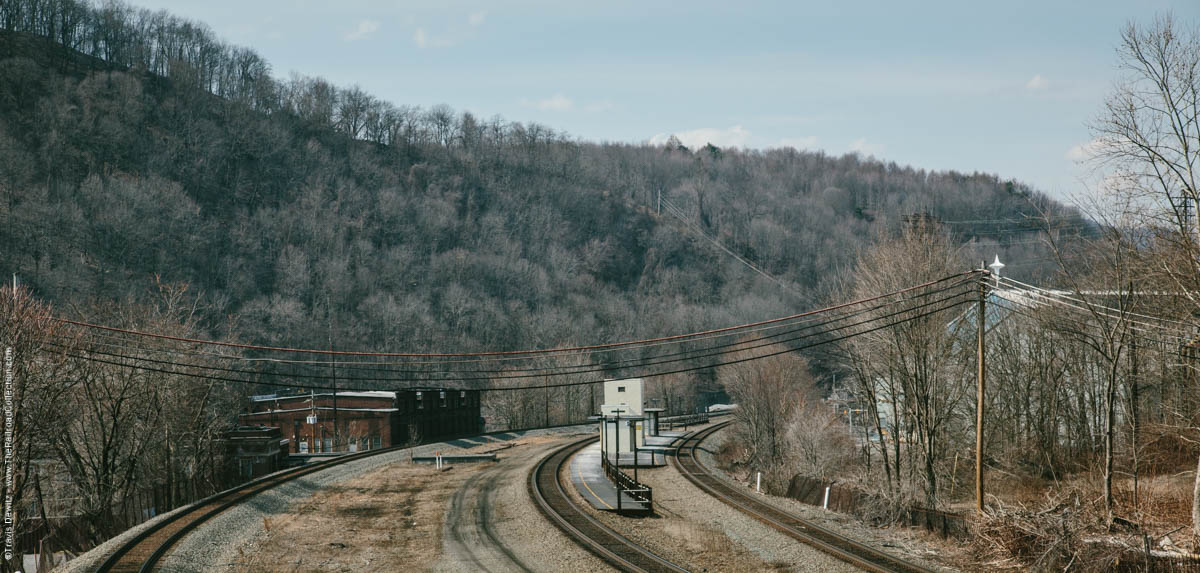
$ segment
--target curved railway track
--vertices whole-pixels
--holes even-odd
[[[274,473],[213,495],[187,506],[175,514],[154,524],[117,548],[97,569],[97,573],[147,573],[155,570],[162,558],[166,556],[176,544],[198,526],[232,506],[242,502],[257,494],[298,478],[338,465],[393,451],[399,448],[388,448],[344,456]]]
[[[607,527],[589,515],[571,499],[560,479],[561,470],[576,452],[597,439],[594,435],[562,447],[540,461],[530,474],[529,489],[540,510],[558,527],[575,541],[611,565],[623,571],[640,572],[686,572],[686,570],[658,556]]]
[[[712,474],[696,456],[696,451],[704,440],[732,422],[727,421],[693,433],[679,445],[675,458],[675,465],[685,477],[700,488],[725,503],[791,537],[867,571],[878,572],[933,573],[928,568],[897,558],[788,513],[751,496]]]

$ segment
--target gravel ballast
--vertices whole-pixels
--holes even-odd
[[[576,572],[587,573],[611,571],[609,566],[576,544],[552,524],[539,512],[529,494],[527,484],[530,472],[539,461],[556,449],[574,441],[574,436],[520,446],[501,452],[505,459],[479,476],[473,483],[464,484],[463,499],[457,507],[453,503],[448,510],[445,526],[443,557],[432,569],[439,573],[490,571]],[[527,436],[528,441],[537,442],[540,438]]]
[[[641,518],[623,517],[610,512],[588,510],[606,525],[664,558],[692,571],[744,572],[770,570],[803,572],[814,571],[849,572],[858,569],[788,537],[712,497],[686,480],[671,463],[666,467],[639,470],[639,479],[654,489],[656,516]],[[588,505],[572,491],[577,502]]]
[[[264,519],[276,519],[288,513],[293,504],[304,502],[324,488],[347,481],[395,463],[408,463],[412,455],[430,455],[436,451],[450,452],[469,451],[446,443],[433,443],[409,449],[399,450],[344,464],[311,474],[256,495],[245,503],[233,507],[200,526],[180,542],[161,564],[161,571],[184,572],[215,571],[235,571],[246,554],[254,549],[254,543],[264,535]],[[178,509],[157,517],[125,532],[62,566],[59,571],[74,573],[94,570],[106,556],[122,543],[143,529],[178,512]],[[595,424],[510,433],[491,438],[483,448],[532,436],[560,436],[585,431],[597,431]]]
[[[852,516],[822,509],[788,498],[763,494],[762,500],[782,510],[820,526],[903,559],[935,570],[951,572],[956,570],[937,561],[936,557],[944,548],[928,543],[921,531],[903,527],[881,529],[864,524]],[[726,430],[720,430],[705,440],[702,447],[697,449],[697,459],[718,477],[737,487],[749,489],[747,484],[736,480],[720,469],[712,453],[717,451],[729,434]]]

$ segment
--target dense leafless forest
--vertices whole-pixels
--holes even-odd
[[[1003,311],[991,331],[985,456],[995,477],[993,505],[1051,509],[1033,549],[995,544],[978,548],[982,559],[1017,557],[1027,564],[1059,568],[1083,554],[1083,530],[1129,526],[1154,536],[1189,522],[1196,455],[1194,357],[1184,334],[1194,303],[1160,293],[1195,292],[1195,243],[1185,204],[1195,206],[1196,116],[1180,120],[1182,152],[1166,160],[1157,148],[1170,133],[1144,134],[1147,92],[1116,93],[1097,131],[1115,171],[1113,202],[1088,206],[1089,219],[1019,182],[993,175],[927,171],[853,154],[838,157],[789,149],[753,150],[586,142],[538,125],[389,103],[362,91],[309,77],[279,78],[253,50],[225,44],[200,23],[109,2],[18,0],[0,4],[0,271],[18,276],[21,287],[0,296],[4,341],[15,348],[21,408],[16,430],[22,466],[10,495],[53,530],[55,513],[86,516],[68,536],[76,548],[102,540],[126,524],[123,512],[148,488],[170,498],[194,496],[222,484],[217,438],[256,387],[155,365],[165,351],[197,353],[187,342],[130,343],[84,333],[45,318],[51,315],[177,336],[318,349],[436,352],[502,351],[647,338],[767,319],[853,298],[862,299],[966,271],[998,254],[1022,283],[989,283],[1023,293],[1028,283],[1060,289],[1064,303],[1030,305],[1027,293],[988,301]],[[965,306],[920,313],[897,329],[869,330],[813,351],[661,378],[649,391],[681,412],[727,396],[740,404],[740,440],[723,453],[734,468],[766,472],[767,488],[783,494],[795,474],[837,479],[881,496],[877,516],[911,504],[962,510],[970,502],[975,440],[975,327]],[[496,428],[579,421],[595,405],[585,386],[492,394],[485,409]],[[1169,63],[1196,72],[1195,37],[1164,36],[1162,23],[1125,31],[1123,64],[1153,77],[1156,47]],[[230,377],[269,380],[310,371],[271,365]],[[997,540],[1013,536],[1000,512],[979,524]],[[1195,104],[1197,82],[1168,74],[1186,98]],[[1154,160],[1187,175],[1154,178]],[[502,387],[510,382],[480,379],[472,385]],[[196,366],[215,363],[193,353]]]
[[[604,341],[779,315],[819,301],[823,278],[852,263],[856,251],[911,212],[928,211],[947,220],[994,220],[998,222],[956,226],[956,240],[992,243],[1005,258],[1046,258],[1046,251],[1019,232],[1041,228],[1025,217],[1063,209],[1022,184],[989,175],[928,172],[853,155],[834,157],[785,149],[765,152],[580,142],[546,127],[479,118],[443,107],[422,109],[380,101],[356,88],[340,88],[317,78],[274,79],[269,64],[247,49],[224,45],[200,24],[111,3],[6,2],[2,107],[6,243],[29,246],[3,252],[3,264],[47,300],[78,302],[143,296],[156,274],[167,282],[186,282],[205,304],[204,327],[219,333],[228,314],[236,315],[238,333],[253,341],[321,347],[332,333],[338,348],[506,349],[577,340]],[[790,292],[752,273],[695,232],[694,226],[794,287]],[[687,221],[659,207],[659,192]]]

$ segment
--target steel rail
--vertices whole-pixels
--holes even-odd
[[[566,445],[543,458],[531,471],[528,484],[529,490],[539,509],[548,519],[577,543],[613,566],[624,571],[654,573],[663,572],[686,573],[686,569],[666,560],[616,532],[591,516],[570,497],[560,479],[562,469],[575,453],[598,438],[593,435]]]
[[[721,501],[793,538],[867,571],[883,573],[899,572],[932,573],[931,569],[893,556],[791,514],[742,491],[712,473],[696,456],[696,451],[704,440],[733,421],[726,421],[708,428],[694,432],[683,441],[676,450],[675,465],[686,478],[698,487]]]
[[[176,544],[197,527],[234,505],[241,503],[257,494],[301,477],[329,468],[401,449],[398,446],[347,455],[273,473],[218,493],[185,506],[174,515],[156,522],[118,547],[97,569],[97,573],[147,573],[154,570],[158,564]]]

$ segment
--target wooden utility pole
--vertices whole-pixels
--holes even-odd
[[[976,463],[976,510],[982,514],[984,507],[984,476],[983,463],[984,441],[984,406],[986,382],[985,354],[986,304],[987,289],[986,284],[986,274],[981,274],[979,285],[979,294],[977,316],[977,370]]]
[[[338,451],[339,446],[341,439],[338,423],[338,406],[337,402],[338,396],[338,386],[336,374],[336,358],[333,353],[332,338],[332,329],[333,325],[331,317],[329,322],[328,335],[329,355],[333,389],[333,400],[332,398],[333,412],[332,416],[333,422],[333,451]]]
[[[1130,356],[1131,366],[1130,379],[1131,407],[1132,425],[1131,429],[1132,437],[1133,487],[1133,499],[1135,512],[1139,510],[1139,456],[1138,452],[1139,444],[1139,412],[1138,408],[1139,394],[1138,355],[1137,340],[1135,336],[1130,338],[1131,345]]]

